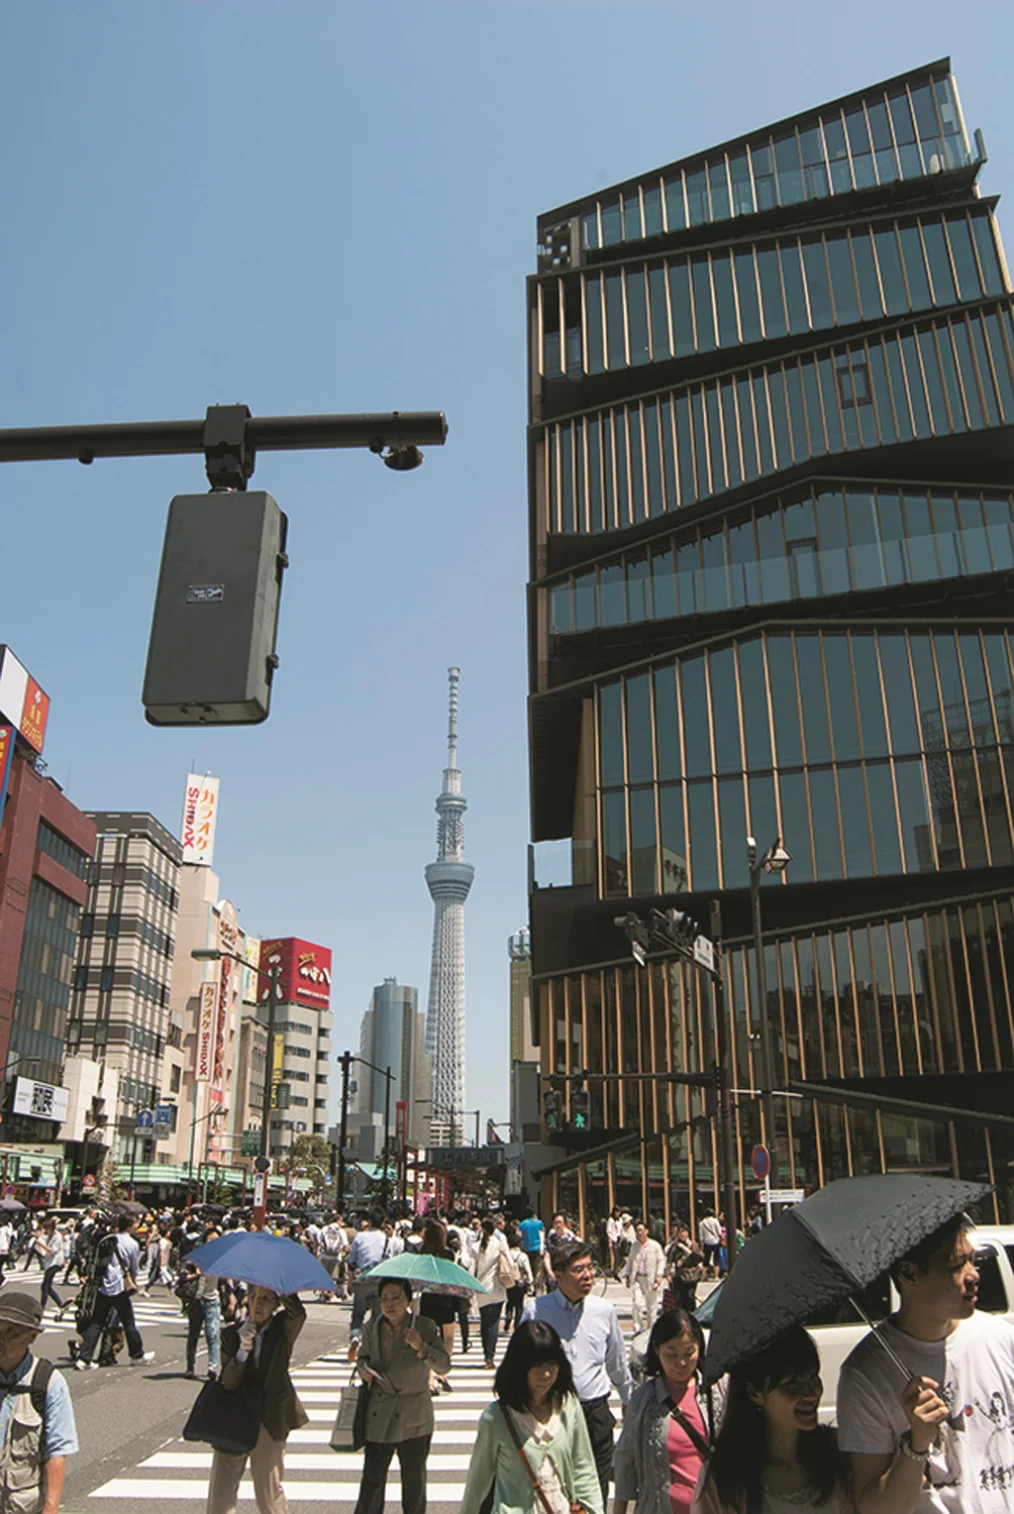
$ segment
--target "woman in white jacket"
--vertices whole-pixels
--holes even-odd
[[[497,1230],[493,1221],[488,1218],[482,1221],[482,1231],[475,1257],[475,1270],[478,1281],[486,1287],[489,1295],[480,1295],[483,1301],[480,1305],[480,1332],[486,1367],[491,1370],[495,1369],[495,1358],[501,1312],[507,1296],[505,1283],[501,1276],[501,1262],[505,1273],[509,1268],[512,1280],[514,1270],[506,1240]]]

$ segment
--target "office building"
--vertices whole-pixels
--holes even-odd
[[[399,983],[391,976],[373,990],[369,1008],[363,1016],[360,1041],[361,1064],[356,1067],[357,1091],[353,1107],[355,1116],[374,1115],[380,1116],[382,1147],[385,1110],[389,1111],[389,1135],[394,1136],[396,1129],[396,1109],[399,1102],[406,1105],[405,1133],[408,1145],[420,1149],[429,1143],[432,1074],[431,1059],[425,1048],[426,1018],[418,1010],[418,989]],[[385,1071],[389,1068],[392,1074],[389,1099]]]
[[[166,1049],[181,1046],[183,1024],[170,1005],[179,903],[181,849],[178,840],[149,812],[90,812],[89,817],[97,834],[94,862],[89,871],[85,911],[80,918],[66,1050],[105,1065],[118,1076],[114,1118],[110,1118],[110,1148],[116,1161],[155,1162],[155,1141],[135,1134],[136,1111],[150,1109],[159,1101]]]
[[[6,752],[0,756],[0,1058],[5,1074],[2,1133],[7,1141],[55,1141],[58,1131],[54,1121],[14,1112],[13,1102],[17,1078],[61,1088],[80,917],[88,892],[87,878],[95,845],[95,827],[45,772],[45,765],[31,744],[18,737],[11,740],[6,802],[2,799]]]
[[[269,1156],[285,1163],[296,1140],[302,1135],[327,1136],[327,1113],[330,1067],[332,1016],[330,1008],[332,950],[299,938],[265,939],[261,943],[260,966],[264,972],[281,971],[275,1005],[270,1065],[273,1090]],[[258,991],[262,1010],[266,1012],[272,986],[260,978]]]
[[[466,1064],[465,1040],[466,1016],[464,932],[464,905],[474,879],[474,868],[463,860],[465,799],[461,792],[461,774],[457,767],[457,716],[459,669],[448,669],[449,691],[448,757],[441,792],[436,802],[438,817],[438,859],[425,868],[426,883],[434,904],[434,923],[426,1030],[426,1049],[432,1060],[432,1138],[437,1145],[461,1144]]]
[[[652,1072],[707,1070],[715,1051],[704,978],[678,963],[636,966],[613,918],[630,910],[680,908],[708,928],[711,900],[720,902],[733,1087],[759,1088],[759,1017],[769,1017],[776,1059],[774,1083],[831,1090],[822,1097],[774,1098],[775,1131],[764,1131],[757,1098],[736,1096],[737,1152],[776,1135],[783,1186],[804,1189],[850,1173],[899,1168],[983,1178],[1000,1185],[1003,1210],[1014,1145],[990,1116],[1005,1112],[1014,1053],[1011,613],[1014,355],[1010,284],[991,197],[981,192],[982,135],[970,141],[946,59],[570,203],[539,218],[538,272],[530,279],[530,719],[534,872],[530,912],[543,1074],[583,1068],[623,1073],[622,1080],[590,1083],[593,1128],[611,1149],[593,1164],[563,1150],[544,1178],[554,1202],[602,1214],[613,1202],[692,1215],[717,1198],[714,1133],[700,1094],[638,1077]],[[767,1002],[756,1002],[746,835],[764,852],[780,836],[793,862],[761,888]],[[924,1109],[842,1107],[839,1090],[921,1101]],[[981,1118],[934,1115],[945,1104]],[[740,1164],[742,1194],[756,1190]]]
[[[531,959],[530,932],[526,927],[511,934],[508,940],[509,978],[509,1051],[511,1064],[520,1061],[537,1061],[539,1056],[538,1047],[534,1039],[531,1006]]]

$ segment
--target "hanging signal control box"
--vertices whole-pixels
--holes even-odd
[[[175,497],[170,505],[156,597],[142,698],[148,722],[161,726],[258,724],[268,717],[272,681],[277,662],[275,649],[288,521],[272,496],[265,491],[225,491]]]

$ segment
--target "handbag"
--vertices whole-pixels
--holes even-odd
[[[195,1402],[183,1431],[183,1440],[204,1442],[221,1452],[231,1454],[249,1454],[257,1443],[264,1406],[264,1394],[260,1388],[242,1387],[226,1390],[219,1381],[205,1383]]]
[[[509,1289],[517,1285],[520,1280],[520,1272],[509,1252],[505,1250],[500,1253],[497,1263],[497,1280],[504,1289]]]
[[[338,1410],[332,1428],[329,1444],[335,1452],[359,1451],[365,1443],[367,1411],[371,1386],[364,1382],[356,1383],[355,1371],[348,1385],[340,1390]]]
[[[499,1404],[515,1446],[527,1473],[537,1500],[542,1506],[543,1514],[553,1514],[553,1510],[524,1450],[517,1428],[507,1407],[500,1399]],[[579,1502],[570,1501],[571,1514],[584,1514],[583,1507]]]

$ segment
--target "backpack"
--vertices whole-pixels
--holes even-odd
[[[22,1383],[7,1387],[6,1391],[10,1393],[29,1391],[33,1409],[45,1426],[45,1415],[46,1399],[49,1383],[55,1370],[54,1364],[46,1359],[36,1357],[32,1383],[26,1386]]]
[[[197,1302],[198,1298],[201,1280],[200,1274],[189,1270],[178,1281],[173,1291],[186,1309]]]

